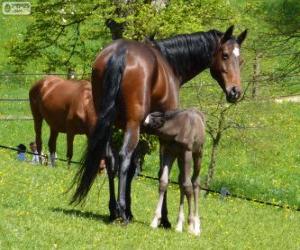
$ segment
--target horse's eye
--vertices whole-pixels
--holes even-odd
[[[226,53],[222,53],[224,54],[222,56],[223,60],[227,60],[229,57],[230,56]]]

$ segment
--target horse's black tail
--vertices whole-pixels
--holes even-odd
[[[81,162],[81,166],[74,178],[73,184],[78,183],[77,188],[72,198],[70,203],[78,204],[84,200],[88,193],[97,175],[99,166],[100,159],[105,156],[106,146],[110,139],[113,124],[116,114],[116,101],[120,88],[123,72],[125,65],[126,50],[121,50],[111,56],[106,66],[102,84],[102,92],[98,119],[94,131],[90,137],[89,136],[88,145],[86,151]],[[91,82],[94,84],[100,84],[96,82]],[[92,76],[92,81],[96,80]]]

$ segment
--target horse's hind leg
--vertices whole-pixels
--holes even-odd
[[[194,202],[194,227],[193,231],[195,235],[199,236],[201,232],[201,227],[200,223],[199,210],[198,204],[200,185],[200,178],[199,174],[201,169],[202,153],[202,151],[199,153],[194,153],[193,156],[194,169],[192,179],[193,188]]]
[[[58,132],[52,129],[50,131],[50,137],[48,143],[49,150],[50,154],[51,166],[53,167],[55,166],[56,150],[56,142],[58,134]]]
[[[67,135],[67,153],[66,157],[67,157],[68,166],[70,167],[71,160],[73,156],[73,147],[74,137],[74,133],[68,132]]]
[[[136,170],[138,166],[138,155],[136,151],[133,154],[130,165],[128,171],[128,178],[126,188],[126,215],[129,220],[131,220],[133,219],[133,215],[131,209],[131,183],[136,172]]]
[[[41,113],[39,112],[38,108],[38,104],[32,100],[32,98],[30,95],[30,104],[34,122],[35,137],[35,141],[37,146],[37,151],[39,155],[39,160],[42,165],[41,151],[42,153],[42,138],[41,134],[42,130],[43,117]]]
[[[130,192],[130,187],[127,185],[131,185],[129,176],[128,176],[131,163],[132,156],[135,149],[137,145],[139,138],[139,124],[135,122],[127,124],[126,131],[124,135],[124,140],[120,154],[120,159],[119,182],[119,195],[118,200],[119,204],[120,214],[123,219],[126,223],[129,222],[128,211],[130,211],[129,207],[127,208],[128,203],[127,198],[128,200],[128,193],[126,196],[126,190]]]
[[[107,147],[106,158],[106,163],[105,161],[109,182],[109,190],[110,196],[109,203],[110,217],[110,221],[112,221],[116,219],[119,215],[117,209],[117,203],[115,195],[115,191],[114,178],[115,178],[118,167],[118,163],[116,158],[109,144]]]

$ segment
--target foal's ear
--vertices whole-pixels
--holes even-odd
[[[227,41],[231,38],[233,33],[234,25],[233,25],[229,27],[224,34],[221,39],[221,43],[225,43]]]
[[[237,38],[237,42],[240,46],[241,45],[243,41],[244,41],[247,36],[248,30],[247,29],[241,33]]]

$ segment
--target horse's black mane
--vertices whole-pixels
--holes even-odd
[[[211,30],[207,32],[200,32],[189,34],[184,34],[161,40],[152,41],[156,48],[160,50],[172,67],[176,75],[180,76],[182,83],[188,81],[191,77],[191,75],[195,75],[196,72],[200,72],[209,66],[211,62],[213,52],[215,51],[218,39],[224,34],[219,31],[215,30]]]

